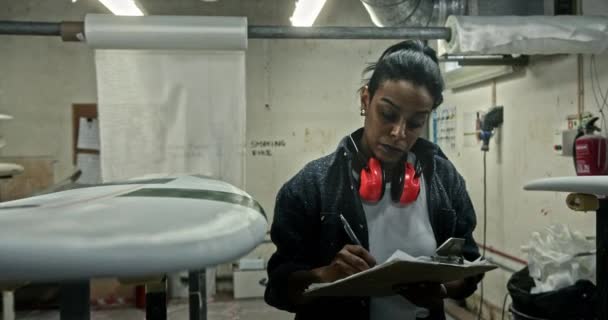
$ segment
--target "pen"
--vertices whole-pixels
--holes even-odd
[[[362,246],[361,242],[359,240],[356,236],[354,232],[350,226],[348,222],[342,214],[340,214],[340,218],[342,222],[344,229],[347,234],[352,242],[357,245]]]

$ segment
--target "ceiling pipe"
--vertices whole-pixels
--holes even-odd
[[[281,26],[248,26],[248,38],[253,39],[417,39],[424,40],[441,39],[450,40],[451,32],[449,28],[441,27],[402,27],[396,28],[358,27],[312,27],[308,28]],[[57,23],[47,22],[13,21],[0,21],[0,35],[24,35],[47,36],[60,36],[65,41],[85,41],[85,27],[83,22],[61,22]]]
[[[422,27],[433,26],[443,26],[446,20],[449,15],[464,15],[466,12],[466,0],[361,0],[375,25],[381,27],[416,26]]]

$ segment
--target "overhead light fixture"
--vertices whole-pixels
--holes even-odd
[[[293,26],[306,27],[312,26],[315,20],[325,4],[326,0],[298,0],[295,5],[296,5],[294,12],[290,20]]]
[[[98,0],[115,15],[122,16],[143,16],[144,14],[142,11],[133,0]]]

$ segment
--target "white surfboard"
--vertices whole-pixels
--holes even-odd
[[[267,223],[263,210],[256,201],[243,191],[225,182],[197,176],[182,176],[175,178],[131,181],[64,191],[0,204],[0,282],[21,281],[55,281],[101,277],[122,277],[127,278],[161,274],[183,270],[198,270],[206,267],[233,261],[248,253],[264,240],[267,229]]]
[[[19,174],[23,172],[24,168],[20,165],[9,163],[0,163],[0,178],[9,178]]]
[[[561,192],[582,193],[600,195],[608,195],[608,176],[570,176],[566,177],[556,177],[540,179],[529,182],[524,187],[525,190],[556,191]]]

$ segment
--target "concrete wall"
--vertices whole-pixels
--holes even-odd
[[[276,192],[282,184],[308,161],[332,151],[341,137],[362,123],[359,116],[356,91],[360,83],[360,73],[366,63],[387,45],[387,41],[316,41],[250,40],[247,55],[247,141],[250,146],[258,142],[277,141],[284,145],[271,148],[272,156],[265,155],[266,147],[252,148],[246,158],[246,190],[259,200],[271,219]],[[44,155],[56,159],[55,174],[57,181],[73,172],[71,104],[97,102],[95,66],[93,51],[83,44],[61,42],[58,38],[2,36],[0,43],[0,95],[0,112],[14,115],[16,119],[0,128],[10,144],[0,151],[3,156]],[[181,1],[174,6],[167,6],[167,1],[147,0],[141,2],[149,14],[247,15],[251,25],[288,25],[293,3],[280,0],[268,0],[252,2],[228,1],[205,3],[198,1]],[[0,19],[42,21],[83,20],[85,13],[108,13],[96,0],[80,0],[74,4],[70,1],[18,1],[0,0]],[[331,1],[318,18],[318,25],[372,25],[362,5],[349,8],[351,1]],[[250,255],[268,256],[273,250],[272,245],[263,245]],[[265,152],[263,156],[253,155],[253,151]]]
[[[65,43],[56,37],[2,36],[0,43],[0,99],[0,112],[12,114],[15,120],[1,124],[0,133],[6,137],[8,146],[0,150],[1,156],[50,156],[57,160],[55,176],[58,181],[73,172],[72,153],[71,104],[97,102],[96,83],[93,51],[83,44]],[[247,116],[263,120],[269,113],[290,111],[280,99],[300,101],[308,105],[322,105],[318,101],[327,101],[326,105],[345,105],[353,97],[356,89],[353,85],[354,64],[359,71],[362,67],[363,53],[371,50],[373,42],[359,42],[352,47],[344,42],[315,41],[307,42],[251,40],[247,57],[248,90],[248,105],[253,106]],[[141,2],[148,13],[157,14],[247,15],[250,23],[258,25],[286,25],[293,9],[293,3],[287,1],[269,0],[242,3],[238,1],[220,1],[216,3],[206,3],[199,1],[180,1],[176,6],[168,6],[166,1],[146,0]],[[81,0],[75,3],[68,0],[56,1],[22,1],[0,0],[0,19],[7,20],[60,22],[67,20],[82,21],[86,13],[109,13],[96,0]],[[318,18],[318,25],[371,25],[363,6],[349,7],[349,1],[332,1]],[[326,96],[332,83],[318,80],[328,78],[322,75],[327,66],[333,65],[334,56],[344,56],[344,63],[335,66],[335,77],[341,81],[348,79],[350,94],[347,98],[343,93],[323,98],[315,92],[325,91]],[[308,66],[298,74],[289,69],[292,61],[303,61],[311,51],[321,60]],[[252,139],[262,139],[271,132],[279,136],[283,132],[264,131],[255,120],[247,130]],[[303,90],[297,89],[295,94],[284,95],[283,90],[269,89],[270,83],[287,86],[297,82],[309,89]],[[273,197],[268,194],[275,191],[270,190],[258,191],[265,200]],[[271,68],[260,68],[269,66],[270,56],[281,61]],[[267,162],[253,161],[253,168],[257,169],[266,166]],[[263,105],[272,103],[272,111],[255,106]],[[263,178],[255,174],[247,181],[257,181]],[[266,208],[272,208],[272,201],[262,201]],[[342,77],[343,70],[348,72],[349,78]],[[290,140],[290,145],[284,148],[292,153]],[[355,104],[351,109],[355,114],[357,109]],[[350,57],[360,57],[353,61]],[[279,180],[285,178],[279,174]]]
[[[263,141],[284,141],[285,147],[254,148],[249,150],[246,161],[246,189],[258,198],[271,216],[276,194],[281,185],[311,160],[332,152],[341,138],[362,124],[362,119],[359,114],[359,105],[356,90],[361,86],[361,72],[366,63],[371,62],[389,42],[383,41],[312,41],[291,40],[287,41],[251,41],[247,56],[248,76],[247,80],[248,92],[247,136],[249,148]],[[273,156],[263,156],[253,155],[254,151],[268,149]]]
[[[360,73],[365,64],[373,60],[391,41],[252,40],[247,55],[247,142],[250,149],[246,159],[246,190],[257,198],[271,216],[276,193],[279,187],[308,161],[333,151],[340,138],[362,124],[358,111],[357,89],[360,84]],[[554,131],[560,127],[566,115],[576,113],[576,56],[557,56],[552,57],[535,57],[524,71],[496,81],[497,103],[505,106],[505,121],[499,138],[493,141],[487,157],[488,185],[488,245],[523,258],[519,247],[527,241],[531,232],[553,223],[563,222],[590,235],[594,235],[594,219],[592,215],[573,214],[564,207],[565,194],[524,192],[521,186],[532,178],[573,174],[571,159],[555,156],[552,150]],[[0,112],[15,115],[15,120],[1,124],[0,133],[8,138],[8,146],[0,150],[2,156],[52,156],[57,160],[56,179],[71,173],[71,103],[96,101],[95,71],[92,51],[84,45],[65,43],[56,38],[1,36],[0,42]],[[81,0],[74,4],[69,1],[22,1],[0,0],[0,19],[57,21],[62,20],[81,20],[86,12],[106,12],[95,1]],[[479,223],[475,236],[481,243],[483,222],[482,155],[477,147],[464,147],[463,135],[459,134],[457,149],[447,153],[468,182],[468,188],[477,210]],[[463,115],[468,112],[488,109],[491,104],[491,83],[486,83],[454,92],[447,92],[444,105],[457,107],[458,127],[463,128]],[[329,9],[319,17],[320,25],[370,25],[369,18],[359,6],[349,6],[348,2],[331,0]],[[485,295],[492,304],[501,305],[509,273],[496,270],[485,279]],[[256,24],[286,24],[284,13],[290,11],[276,1],[268,0],[254,8],[267,13],[257,20],[252,17],[250,22]],[[585,56],[585,110],[596,111],[589,75],[589,57]],[[608,6],[603,0],[585,1],[585,12],[608,14]],[[608,56],[598,56],[601,83],[608,88]],[[219,11],[206,3],[200,11],[213,13]],[[265,147],[263,142],[273,142],[273,147]],[[264,151],[262,155],[252,155],[254,151]],[[148,0],[160,6],[159,0]],[[182,7],[180,14],[190,12]],[[266,155],[267,148],[272,155]]]
[[[272,156],[254,156],[250,151],[247,158],[247,190],[260,199],[263,206],[271,213],[276,192],[282,183],[306,162],[331,151],[341,136],[360,124],[356,94],[362,68],[386,46],[387,41],[330,41],[250,40],[247,55],[247,92],[248,116],[247,139],[251,144],[272,139],[284,142],[285,146],[272,149]],[[96,102],[96,83],[93,51],[82,44],[61,42],[57,37],[31,37],[3,36],[0,42],[0,71],[4,76],[0,78],[0,111],[13,115],[15,119],[0,128],[10,144],[0,151],[3,156],[47,155],[56,159],[56,176],[58,180],[72,173],[72,144],[71,103]],[[242,6],[238,1],[221,1],[215,4],[185,1],[169,9],[164,1],[148,0],[140,2],[152,14],[206,14],[210,15],[247,14],[250,23],[259,25],[288,24],[288,18],[293,8],[284,1],[268,0]],[[97,1],[89,0],[53,2],[0,0],[1,7],[7,9],[0,12],[0,19],[43,21],[82,20],[86,13],[107,13]],[[318,25],[372,25],[362,6],[349,7],[349,1],[332,1],[318,18]],[[257,152],[268,148],[256,148]]]
[[[0,150],[1,156],[50,156],[56,160],[55,180],[60,180],[73,172],[72,153],[71,107],[72,103],[96,102],[96,85],[93,52],[84,45],[73,43],[63,43],[58,37],[32,37],[0,36],[0,112],[14,116],[14,120],[0,124],[0,134],[7,138],[8,145]],[[86,12],[102,12],[98,5],[81,2],[74,5],[69,1],[22,1],[0,0],[0,20],[48,21],[81,20]]]
[[[555,131],[563,128],[566,122],[566,115],[577,114],[577,57],[573,55],[563,56],[533,57],[528,67],[521,71],[496,81],[496,104],[504,106],[504,123],[497,136],[491,143],[487,158],[487,245],[525,260],[526,256],[519,248],[530,240],[530,234],[552,224],[562,223],[589,236],[595,236],[595,214],[574,213],[565,206],[566,193],[524,191],[522,187],[529,180],[545,177],[575,175],[571,157],[557,156],[553,150]],[[492,106],[492,82],[487,82],[470,87],[445,93],[444,107],[457,106],[457,148],[453,150],[446,149],[446,153],[466,179],[468,189],[477,212],[478,224],[475,234],[478,243],[483,243],[483,157],[478,145],[467,147],[463,130],[466,126],[465,115],[470,112],[485,111]],[[510,272],[500,270],[489,273],[484,280],[484,298],[493,305],[502,306]],[[590,56],[584,56],[585,89],[584,100],[584,110],[599,115],[592,89],[589,69]],[[596,57],[600,75],[599,79],[605,91],[608,86],[608,54]],[[603,1],[585,1],[584,12],[608,15],[608,4]],[[520,269],[524,266],[488,252],[489,257],[512,268]]]

